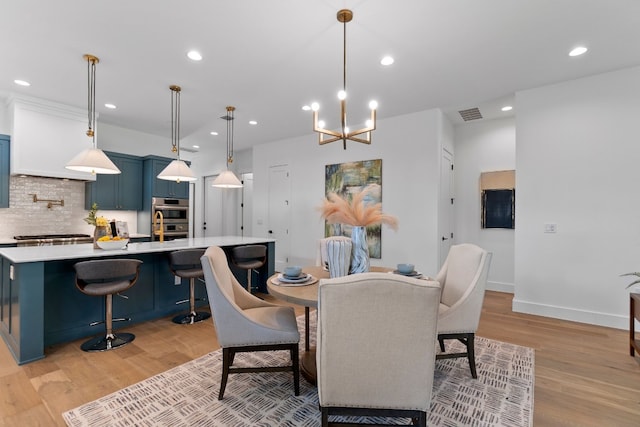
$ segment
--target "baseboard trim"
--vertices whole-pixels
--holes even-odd
[[[512,283],[507,283],[491,281],[487,281],[486,288],[486,290],[509,293],[513,294],[515,290],[514,284]]]
[[[536,303],[520,300],[514,297],[512,304],[512,310],[516,312],[554,318],[571,321],[620,329],[628,329],[629,325],[628,317],[624,316],[563,307]]]

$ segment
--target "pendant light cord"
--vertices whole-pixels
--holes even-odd
[[[180,101],[181,87],[173,85],[170,88],[172,92],[171,97],[171,130],[172,148],[172,152],[177,153],[177,159],[180,160]]]
[[[235,107],[229,106],[227,108],[227,158],[226,165],[229,170],[229,164],[233,162],[233,149],[234,127],[233,123],[234,119],[234,113]]]
[[[96,69],[96,59],[88,58],[87,62],[88,66],[88,128],[87,135],[92,138],[92,142],[93,148],[96,148],[95,133],[96,112],[95,111],[95,91]]]

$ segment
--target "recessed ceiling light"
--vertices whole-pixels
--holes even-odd
[[[190,60],[198,61],[202,60],[202,56],[198,51],[192,50],[187,53],[188,58],[192,59]]]
[[[250,123],[248,124],[253,125],[257,125],[257,121],[253,120],[252,120],[248,122]]]
[[[501,108],[501,110],[505,112],[507,111],[511,111],[513,108],[512,106],[508,105]]]
[[[13,81],[15,82],[14,83],[18,85],[27,87],[31,85],[29,82],[22,80],[17,79]]]
[[[117,108],[116,105],[108,103],[106,103],[105,106],[106,108],[111,109],[115,109]]]
[[[198,145],[193,145],[192,147],[196,149],[199,149],[201,147]]]
[[[388,66],[393,64],[394,62],[394,58],[390,56],[386,56],[382,58],[380,62],[383,65]]]
[[[308,105],[304,105],[302,108],[302,110],[306,111],[310,111],[311,109],[312,108]]]
[[[218,132],[214,131],[210,132],[211,135],[217,136],[218,134]]]
[[[579,56],[587,52],[588,49],[586,47],[580,46],[578,47],[576,47],[570,51],[569,56],[576,57],[574,56]]]

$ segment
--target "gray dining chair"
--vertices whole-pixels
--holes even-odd
[[[273,304],[256,297],[246,290],[235,278],[229,267],[226,255],[220,247],[213,246],[208,248],[201,259],[212,316],[219,344],[222,348],[223,364],[222,377],[218,399],[222,401],[229,374],[261,372],[272,372],[293,371],[295,396],[299,395],[299,343],[300,337],[293,307]],[[237,367],[233,366],[236,353],[262,351],[276,351],[283,350],[290,352],[291,365],[285,366]]]

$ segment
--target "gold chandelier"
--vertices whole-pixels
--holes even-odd
[[[340,101],[341,112],[340,117],[340,131],[335,131],[329,130],[324,128],[324,122],[318,120],[319,104],[316,102],[312,103],[311,108],[313,112],[313,130],[318,133],[318,143],[322,145],[336,141],[343,140],[343,149],[346,149],[346,141],[349,140],[356,142],[367,144],[371,144],[371,131],[376,130],[376,117],[377,101],[372,101],[368,104],[371,111],[370,119],[366,123],[364,128],[352,131],[347,127],[346,110],[346,99],[347,95],[346,88],[346,24],[352,20],[353,16],[353,12],[347,9],[343,9],[337,12],[337,20],[343,24],[343,89],[337,93]]]

